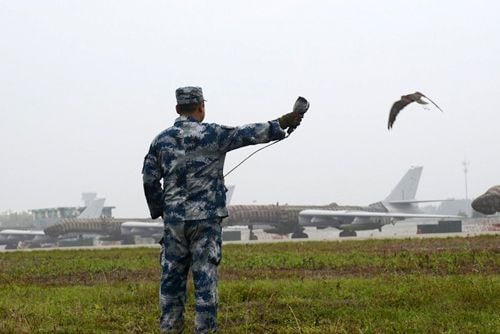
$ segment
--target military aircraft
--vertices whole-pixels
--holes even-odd
[[[250,230],[250,239],[256,239],[254,229],[262,229],[268,233],[283,235],[291,234],[291,238],[308,238],[304,230],[306,226],[313,226],[322,229],[330,227],[341,229],[340,236],[356,236],[355,230],[380,229],[383,225],[407,218],[433,218],[437,219],[452,218],[461,218],[457,216],[426,214],[420,212],[416,204],[420,202],[436,202],[441,200],[414,200],[423,167],[412,167],[405,175],[386,199],[368,206],[341,206],[335,203],[324,205],[228,205],[229,216],[222,221],[222,227],[235,226],[247,226]],[[124,244],[134,243],[135,237],[146,237],[153,238],[156,242],[163,234],[163,222],[159,220],[154,221],[147,218],[142,219],[103,219],[91,221],[67,222],[47,228],[46,231],[54,235],[75,232],[81,232],[98,234],[100,240],[109,240],[120,241]],[[229,203],[235,187],[229,187],[227,198]]]
[[[5,229],[0,231],[0,245],[5,245],[5,249],[17,249],[19,242],[31,240],[42,241],[46,239],[45,233],[40,230],[29,230],[9,229]]]
[[[26,243],[28,248],[37,248],[42,247],[45,245],[53,245],[58,242],[58,238],[50,235],[46,234],[44,230],[31,230],[9,229],[0,230],[0,245],[5,245],[5,249],[17,249],[20,243]],[[100,217],[104,206],[105,198],[99,198],[92,201],[75,220],[94,219]]]
[[[45,233],[55,238],[61,238],[68,235],[82,234],[91,235],[103,242],[119,242],[122,244],[134,244],[137,237],[144,238],[151,238],[156,242],[160,240],[163,235],[164,224],[161,218],[155,220],[148,218],[88,218],[84,219],[64,219],[58,224],[49,227],[45,229]],[[227,186],[228,190],[226,194],[227,203],[230,203],[235,186]]]
[[[125,243],[133,243],[132,241],[136,236],[141,237],[147,237],[152,238],[156,241],[159,241],[163,236],[164,224],[162,220],[153,221],[143,220],[137,221],[129,220],[121,223],[120,228],[120,234]],[[226,198],[226,203],[230,203],[234,192],[235,186],[231,185],[227,187]]]
[[[410,168],[390,194],[383,200],[364,207],[340,209],[311,209],[302,210],[299,214],[299,224],[302,226],[315,226],[320,228],[333,227],[341,230],[340,236],[356,236],[356,231],[378,229],[381,231],[382,226],[402,220],[411,218],[458,219],[463,218],[459,216],[430,214],[424,213],[418,208],[417,204],[427,202],[439,202],[444,200],[416,200],[415,197],[423,167],[419,166]]]

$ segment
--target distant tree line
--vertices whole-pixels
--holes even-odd
[[[10,228],[24,228],[33,227],[33,218],[32,214],[28,211],[17,212],[13,212],[9,210],[9,211],[0,212],[0,221],[1,225],[0,226],[1,229]]]

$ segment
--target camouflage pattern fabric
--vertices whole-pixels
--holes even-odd
[[[228,215],[226,204],[226,189],[223,176],[223,168],[226,152],[245,146],[262,143],[285,138],[285,132],[279,125],[278,120],[235,127],[227,127],[216,124],[200,123],[188,116],[181,116],[175,120],[174,125],[160,133],[153,141],[145,158],[142,172],[145,195],[152,218],[164,217],[164,237],[161,255],[162,273],[160,289],[161,329],[165,332],[177,332],[182,331],[187,276],[190,266],[193,273],[196,304],[195,326],[197,334],[216,330],[217,298],[217,267],[220,261],[221,235],[220,220]]]
[[[176,94],[177,104],[180,105],[196,103],[199,103],[205,101],[203,95],[202,88],[189,86],[190,87],[183,87],[179,88],[176,90]]]
[[[497,213],[495,212],[500,212],[500,185],[492,187],[487,191],[483,194],[478,197],[473,201],[471,205],[474,210],[483,214],[487,214],[488,215]]]
[[[177,118],[173,126],[160,133],[153,141],[145,158],[143,168],[143,178],[144,190],[152,218],[163,217],[166,223],[178,221],[207,219],[227,216],[226,201],[226,190],[223,177],[223,167],[226,153],[230,151],[244,146],[263,143],[284,138],[286,133],[281,128],[277,120],[264,123],[258,123],[246,125],[239,127],[227,127],[216,124],[200,123],[190,117],[182,116]],[[163,177],[163,190],[159,182]]]
[[[218,295],[217,286],[218,282],[217,269],[221,259],[221,218],[216,219],[176,222],[166,225],[160,255],[160,260],[162,268],[162,273],[160,285],[160,305],[161,309],[160,326],[161,331],[167,333],[175,333],[182,332],[184,327],[184,305],[186,298],[186,287],[189,268],[192,267],[195,290],[195,333],[202,333],[216,332],[217,328],[216,321],[217,317]]]

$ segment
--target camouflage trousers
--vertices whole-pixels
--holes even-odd
[[[217,331],[218,283],[218,268],[221,258],[221,218],[198,220],[169,223],[165,224],[164,236],[161,245],[160,259],[162,270],[160,285],[160,306],[161,310],[160,329],[162,333],[182,333],[184,328],[184,306],[186,299],[186,288],[189,269],[192,270],[195,292],[195,333],[209,333]]]

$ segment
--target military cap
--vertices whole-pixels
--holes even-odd
[[[188,87],[181,87],[176,90],[176,95],[177,103],[178,105],[182,105],[194,103],[197,103],[205,101],[203,95],[202,88],[200,87],[186,86]]]

